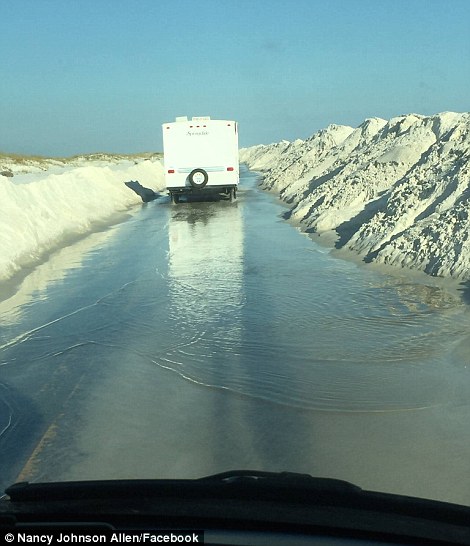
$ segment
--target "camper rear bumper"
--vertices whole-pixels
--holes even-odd
[[[190,200],[192,195],[197,199],[203,196],[210,197],[223,194],[228,195],[231,202],[236,200],[238,185],[236,184],[226,184],[228,185],[210,186],[205,186],[201,188],[186,187],[182,188],[181,187],[167,188],[170,197],[171,203],[180,203],[180,197],[186,196]]]
[[[190,193],[227,193],[230,189],[238,187],[238,184],[228,184],[224,185],[215,185],[211,186],[207,185],[202,188],[195,188],[191,186],[179,187],[167,187],[167,190],[170,194],[175,193],[183,194]]]

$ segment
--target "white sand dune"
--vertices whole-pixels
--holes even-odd
[[[470,207],[469,170],[470,148],[470,113],[445,112],[432,116],[412,114],[397,117],[387,121],[379,118],[367,119],[357,128],[331,125],[306,140],[256,146],[241,150],[241,158],[251,169],[261,171],[264,175],[262,186],[277,192],[291,207],[290,216],[307,231],[323,234],[329,232],[334,234],[337,248],[347,248],[357,252],[368,262],[377,262],[421,270],[431,275],[470,280]]]
[[[117,215],[121,214],[142,202],[142,198],[125,185],[126,181],[137,180],[144,186],[156,191],[164,189],[163,167],[160,159],[156,157],[136,157],[131,159],[120,156],[98,155],[64,160],[10,157],[3,154],[0,158],[0,193],[1,212],[0,217],[0,280],[10,279],[24,267],[30,267],[42,260],[47,253],[63,245],[66,241],[94,231],[98,224],[102,226],[115,221]]]

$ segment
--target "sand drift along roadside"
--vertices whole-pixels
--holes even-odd
[[[135,206],[142,203],[143,197],[125,182],[137,180],[147,188],[156,192],[164,189],[163,167],[161,158],[156,156],[112,156],[108,154],[98,154],[61,160],[42,158],[24,158],[0,154],[0,198],[2,205],[2,213],[0,217],[0,282],[11,278],[26,268],[33,267],[45,259],[49,253],[104,226],[112,224]]]
[[[358,128],[330,125],[307,139],[251,147],[241,150],[240,159],[253,169],[264,173],[262,187],[277,192],[291,207],[288,216],[300,223],[305,231],[334,235],[336,248],[347,248],[360,254],[366,262],[375,262],[421,270],[430,275],[470,280],[469,203],[470,113],[445,112],[432,116],[411,114],[393,118],[388,121],[378,118],[366,119]]]

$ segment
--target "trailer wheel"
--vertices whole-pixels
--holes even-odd
[[[191,171],[192,172],[188,175],[188,179],[192,187],[199,189],[203,188],[207,184],[208,180],[208,175],[206,171],[198,168]]]

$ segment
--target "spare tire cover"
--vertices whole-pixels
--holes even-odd
[[[197,188],[203,188],[207,184],[208,180],[208,176],[207,172],[203,169],[198,168],[193,170],[192,170],[190,174],[188,175],[188,179],[192,187]]]

